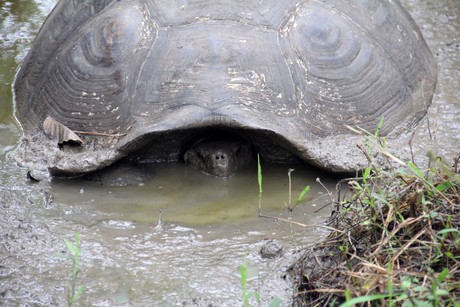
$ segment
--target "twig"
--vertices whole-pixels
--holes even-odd
[[[371,257],[375,255],[376,253],[380,251],[383,246],[387,244],[390,239],[402,228],[407,226],[424,218],[424,216],[419,216],[419,217],[415,219],[413,218],[409,218],[405,220],[396,227],[392,232],[390,236],[386,237],[383,241],[384,242],[379,243],[379,245],[375,251],[371,254]]]
[[[308,225],[293,221],[282,218],[265,215],[261,214],[260,210],[259,213],[259,217],[268,218],[278,220],[289,223],[298,225],[306,228],[311,227],[319,227],[334,231],[343,232],[334,228],[323,225]]]
[[[324,205],[318,209],[313,212],[316,213],[320,211],[326,207],[332,204],[330,203],[328,203]]]
[[[423,234],[426,232],[426,228],[424,229],[418,233],[417,234],[417,235],[404,245],[398,253],[392,257],[391,262],[393,263],[405,250]]]
[[[411,136],[409,140],[409,143],[411,155],[411,159],[413,164],[415,164],[414,156],[413,151],[412,145],[412,141],[416,131],[418,130],[416,129],[414,129],[413,134],[412,132]]]
[[[319,176],[317,179],[316,177],[316,182],[318,182],[325,190],[329,196],[332,204],[335,204],[336,203],[333,198],[331,193],[329,191],[322,183],[320,180]]]
[[[392,159],[404,167],[408,166],[407,165],[407,164],[393,155],[383,148],[379,146],[376,146],[378,150]]]
[[[424,105],[425,111],[426,112],[427,126],[430,138],[431,141],[432,139],[432,135],[430,127],[430,123],[428,113],[428,108],[425,101],[424,89],[423,84],[423,80],[419,79],[419,80],[421,83],[422,96],[422,100]]]
[[[316,261],[321,268],[322,268],[322,266],[313,249],[314,248],[310,248],[311,252],[313,255]]]
[[[346,290],[334,289],[316,289],[312,290],[308,290],[295,293],[294,296],[295,296],[307,293],[319,292],[336,293],[344,293],[345,291]]]
[[[94,135],[100,136],[117,137],[125,136],[126,134],[127,133],[121,134],[109,134],[93,132],[78,131],[74,131],[73,129],[73,132],[81,134]]]

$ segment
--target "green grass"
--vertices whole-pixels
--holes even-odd
[[[246,261],[244,258],[242,266],[240,268],[241,281],[242,289],[243,302],[245,307],[249,307],[249,301],[250,297],[254,296],[257,302],[258,306],[261,306],[261,301],[258,292],[254,291],[247,291],[247,268]],[[280,305],[281,301],[278,297],[275,297],[270,304],[269,307],[277,307]]]
[[[326,240],[304,255],[302,265],[303,274],[309,276],[308,280],[299,279],[297,295],[305,306],[348,306],[443,306],[460,307],[460,176],[457,167],[451,168],[431,155],[431,167],[423,170],[412,162],[401,161],[386,151],[384,139],[379,138],[378,129],[374,135],[359,129],[355,130],[366,137],[365,145],[362,149],[370,164],[358,177],[342,180],[348,187],[349,193],[339,200],[340,205],[333,221],[334,229]],[[372,158],[376,150],[386,155],[388,164],[385,168],[378,167]],[[317,263],[323,254],[329,256],[330,264],[320,267]],[[309,259],[316,265],[311,265]]]
[[[67,240],[64,239],[66,245],[73,256],[69,256],[60,254],[55,254],[57,257],[69,259],[73,261],[72,280],[71,286],[66,286],[67,294],[67,302],[70,307],[79,297],[83,291],[84,286],[80,286],[76,291],[76,285],[77,275],[79,271],[77,268],[78,262],[78,254],[82,251],[79,248],[79,243],[80,241],[79,236],[79,232],[77,232],[76,237],[76,241],[75,246]]]

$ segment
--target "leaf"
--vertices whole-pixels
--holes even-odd
[[[395,301],[396,302],[403,301],[405,302],[407,300],[408,296],[406,293],[404,293],[400,295]]]
[[[81,294],[83,290],[84,286],[80,286],[78,290],[77,291],[77,292],[73,297],[69,299],[69,303],[71,304],[75,302]]]
[[[401,306],[402,307],[411,307],[416,306],[410,301],[412,300],[405,300]],[[407,299],[407,294],[406,297]]]
[[[297,201],[295,202],[297,203],[301,202],[302,199],[306,192],[308,192],[310,190],[310,186],[307,186],[302,192],[299,197]]]
[[[409,279],[405,279],[407,280],[403,280],[401,285],[403,290],[406,290],[409,286],[410,288],[411,282],[411,280]]]
[[[402,307],[431,307],[434,305],[430,302],[427,302],[418,300],[413,298],[412,300],[413,300],[415,304],[413,304],[411,300],[409,300],[405,301],[402,305]]]
[[[47,116],[43,124],[43,128],[46,135],[48,135],[51,139],[59,144],[63,144],[63,143],[71,141],[75,142],[79,144],[84,143],[72,130],[67,127],[50,116]]]
[[[366,180],[369,175],[371,170],[370,168],[366,168],[364,173],[363,174],[363,180],[366,181]]]
[[[421,179],[425,180],[424,176],[423,175],[419,169],[411,162],[408,162],[409,165],[411,170],[413,171],[415,175],[418,175]]]
[[[440,283],[446,278],[449,273],[449,270],[446,268],[445,267],[438,277],[438,282]]]
[[[76,294],[75,297],[78,298],[81,294],[84,288],[83,284],[82,286],[78,287],[80,288],[78,289]]]
[[[368,302],[381,299],[384,298],[386,298],[390,296],[389,294],[380,294],[376,295],[372,295],[357,297],[350,300],[346,302],[339,306],[340,307],[350,307],[354,305],[359,303]]]
[[[441,183],[436,186],[436,189],[441,192],[450,188],[454,186],[451,182],[447,181]]]
[[[258,159],[258,180],[259,188],[259,192],[262,193],[262,174],[260,162],[260,158],[259,154],[257,155]]]
[[[449,291],[448,291],[444,289],[437,289],[435,293],[435,294],[437,297],[440,296],[449,295]]]
[[[449,229],[444,229],[440,231],[438,231],[438,235],[440,235],[451,232],[459,232],[459,230],[454,228],[447,228]]]
[[[71,252],[71,253],[75,255],[77,251],[75,247],[67,240],[63,240],[66,242],[65,243]]]
[[[415,292],[419,292],[423,290],[423,289],[425,289],[420,286],[417,286],[413,288],[414,293]]]
[[[280,305],[281,301],[281,299],[277,297],[275,297],[272,301],[270,305],[268,306],[271,307],[278,307]]]
[[[382,125],[383,125],[384,117],[382,117],[377,127],[375,134],[375,138],[378,138],[379,132]]]

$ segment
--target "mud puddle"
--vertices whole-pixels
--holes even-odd
[[[56,202],[63,203],[89,211],[99,211],[112,215],[116,219],[139,222],[156,223],[161,209],[163,221],[193,225],[205,225],[213,223],[234,223],[244,219],[254,219],[258,214],[258,201],[259,191],[256,167],[245,170],[228,179],[218,179],[201,173],[178,162],[158,164],[152,171],[156,175],[146,182],[120,187],[96,181],[89,181],[83,178],[68,180],[53,179],[51,188],[60,192],[53,197]],[[277,215],[289,210],[282,210],[289,202],[289,185],[288,170],[293,169],[291,176],[291,191],[292,205],[295,205],[298,198],[306,186],[310,186],[310,191],[303,197],[303,201],[292,214],[313,218],[317,209],[321,206],[330,201],[324,189],[315,181],[317,177],[323,178],[324,183],[334,190],[335,179],[328,174],[320,171],[306,164],[289,165],[285,164],[263,164],[263,187],[262,208],[264,212],[273,212]],[[329,208],[325,208],[323,212],[327,215]]]
[[[300,247],[318,240],[328,232],[319,227],[303,228],[275,220],[257,217],[258,193],[257,174],[249,170],[227,180],[219,180],[198,172],[180,163],[158,165],[155,178],[143,185],[120,187],[104,186],[98,183],[77,179],[34,183],[25,180],[26,172],[7,159],[2,165],[3,221],[0,236],[4,249],[1,254],[0,294],[4,299],[6,306],[27,302],[31,304],[61,306],[65,304],[65,286],[70,283],[71,263],[53,255],[67,252],[63,239],[74,241],[75,234],[79,230],[81,243],[80,270],[77,284],[85,286],[85,290],[75,306],[209,306],[238,306],[242,301],[239,268],[246,258],[250,275],[249,288],[260,292],[265,306],[275,296],[281,298],[284,304],[290,304],[292,293],[292,282],[285,272],[290,263],[297,258],[296,246]],[[310,225],[321,225],[330,215],[330,207],[314,212],[330,200],[316,181],[316,175],[327,175],[305,165],[264,165],[264,191],[262,205],[264,214],[290,219]],[[293,203],[307,184],[313,187],[291,215],[283,205],[289,200],[287,171],[290,167],[296,169],[292,174],[292,195]],[[267,259],[261,257],[260,249],[268,239],[276,239],[283,247],[283,257]],[[321,181],[332,189],[335,185],[335,179],[328,176]],[[158,226],[158,211],[162,210],[162,224]]]

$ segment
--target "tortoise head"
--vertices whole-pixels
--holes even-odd
[[[234,173],[251,165],[254,161],[254,151],[251,144],[242,139],[223,137],[215,138],[217,137],[205,137],[194,143],[185,153],[183,158],[186,164],[207,174],[220,178],[224,178],[231,177]]]

